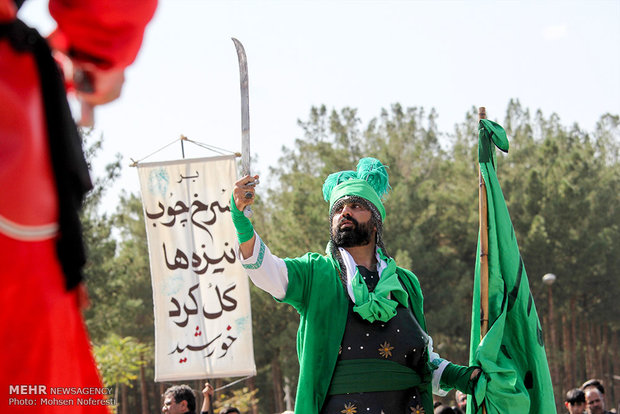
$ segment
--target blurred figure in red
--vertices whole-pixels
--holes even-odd
[[[111,101],[119,96],[124,78],[124,69],[133,62],[141,44],[145,27],[155,12],[156,0],[125,1],[121,0],[50,0],[49,9],[58,26],[47,41],[17,18],[17,11],[23,0],[0,0],[0,263],[0,324],[5,338],[0,344],[0,385],[3,401],[11,403],[10,412],[99,412],[107,412],[106,407],[80,404],[77,399],[102,398],[103,390],[92,395],[69,390],[65,395],[55,387],[101,387],[80,309],[86,298],[82,283],[82,267],[85,262],[78,212],[85,194],[91,187],[87,166],[82,153],[81,140],[69,109],[64,82],[50,47],[63,53],[79,76],[78,97],[91,107]],[[35,399],[37,408],[22,405],[24,398]]]

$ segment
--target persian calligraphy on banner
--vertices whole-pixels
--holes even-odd
[[[237,176],[234,156],[219,157],[138,164],[138,168],[148,241],[153,292],[155,324],[155,381],[165,381],[252,375],[256,372],[253,352],[250,298],[247,277],[236,255],[234,247],[235,235],[229,208],[232,188]]]

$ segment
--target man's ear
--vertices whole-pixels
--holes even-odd
[[[179,404],[183,410],[188,410],[188,404],[186,400],[182,400]]]

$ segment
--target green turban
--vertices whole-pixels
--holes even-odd
[[[358,163],[356,171],[343,171],[330,174],[325,181],[323,188],[324,199],[330,203],[330,212],[337,201],[346,196],[356,196],[367,200],[375,206],[380,214],[382,220],[385,220],[385,209],[381,201],[382,197],[387,194],[391,187],[389,185],[389,178],[386,167],[377,159],[368,157],[361,159]]]

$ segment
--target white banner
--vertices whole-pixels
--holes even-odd
[[[228,207],[233,185],[237,177],[234,156],[138,164],[138,168],[148,240],[154,304],[155,326],[155,381],[181,380],[252,375],[256,372],[253,352],[251,312],[248,279],[235,253],[234,244],[236,235]]]

